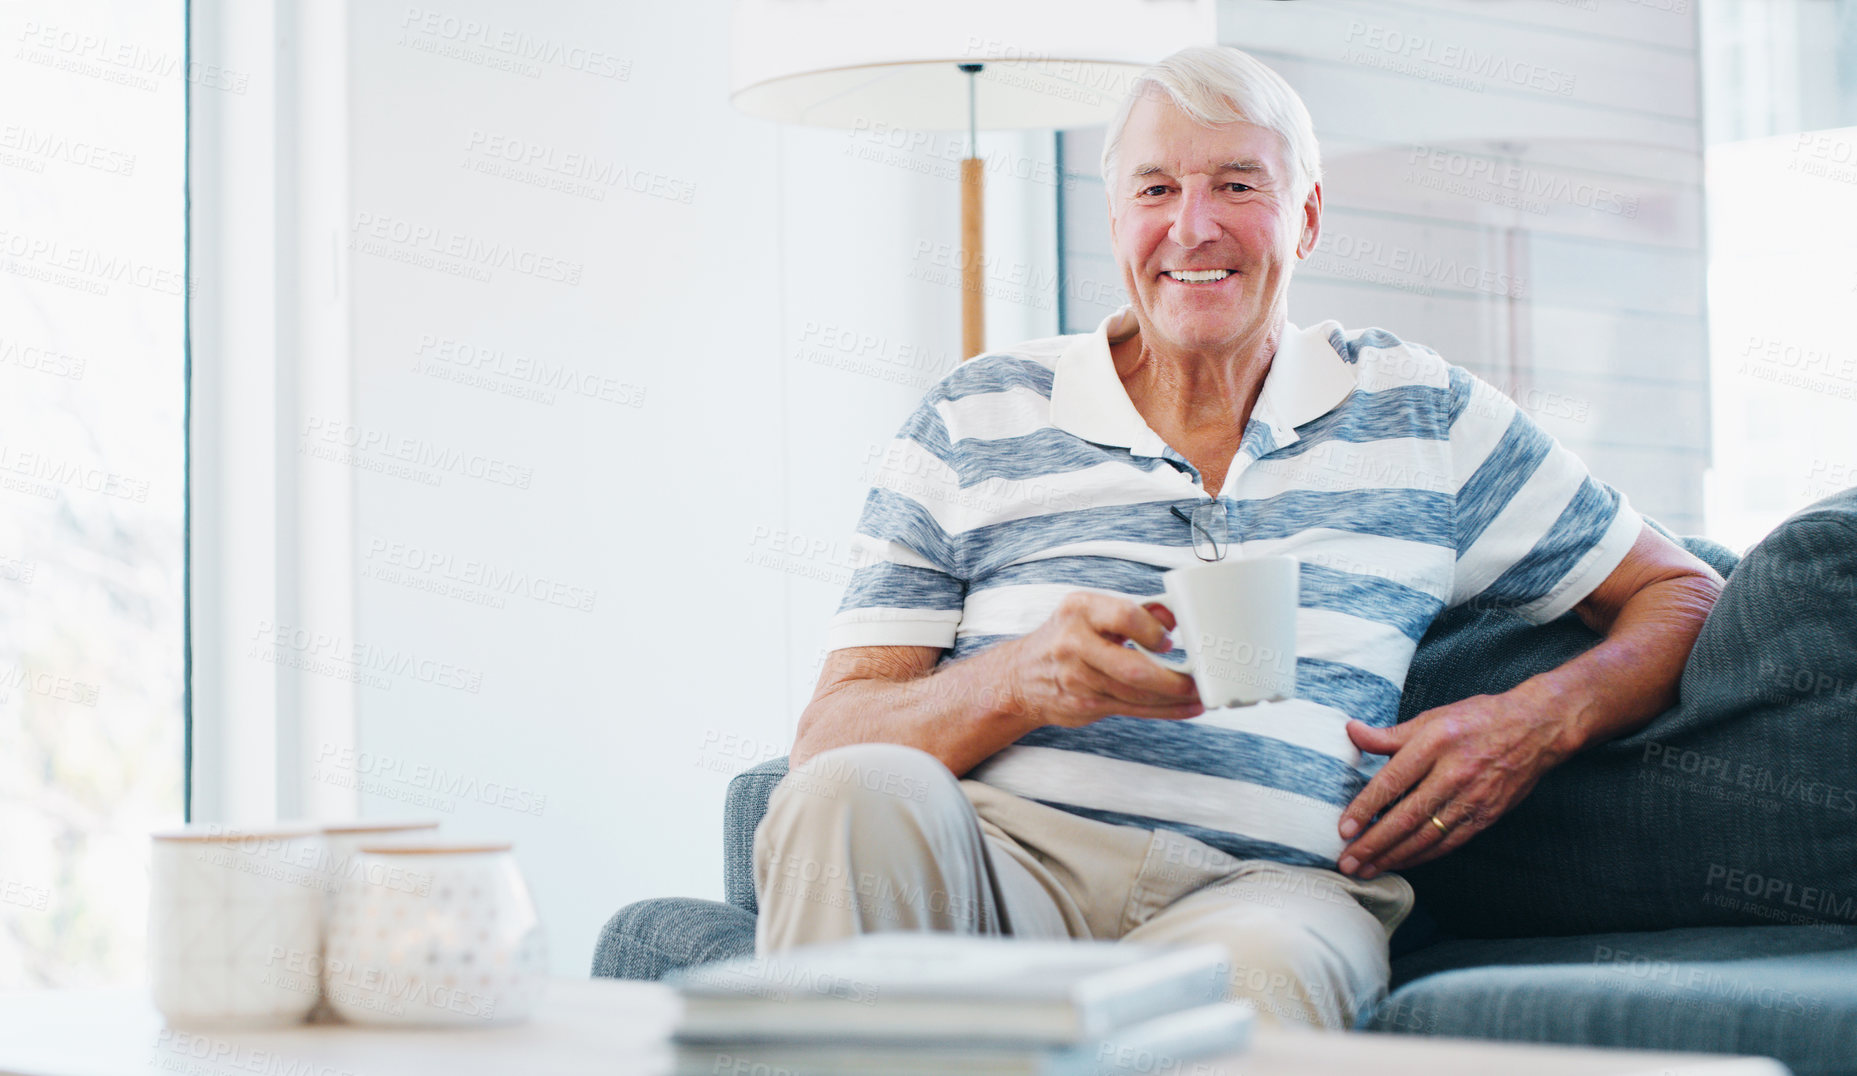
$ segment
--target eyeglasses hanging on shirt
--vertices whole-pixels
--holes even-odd
[[[1222,560],[1229,546],[1229,533],[1226,511],[1222,502],[1217,499],[1196,504],[1190,516],[1177,506],[1170,507],[1170,513],[1190,525],[1195,555],[1203,561],[1212,562]]]

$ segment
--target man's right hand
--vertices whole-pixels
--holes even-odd
[[[993,648],[1002,664],[1009,697],[1023,719],[1037,724],[1079,727],[1113,715],[1179,720],[1198,716],[1205,711],[1192,677],[1163,667],[1148,656],[1123,645],[1128,638],[1155,652],[1166,653],[1172,646],[1168,634],[1175,626],[1172,615],[1158,603],[1139,605],[1122,597],[1077,591],[1065,597],[1047,621],[1031,633]]]
[[[849,744],[868,742],[899,743],[929,752],[958,777],[1041,725],[1080,726],[1114,714],[1163,719],[1187,719],[1203,713],[1193,680],[1122,644],[1131,638],[1155,651],[1167,652],[1174,618],[1159,604],[1144,606],[1114,595],[1077,592],[1066,597],[1046,622],[1031,633],[955,662],[941,663],[942,648],[903,645],[844,648],[827,653],[813,700],[802,714],[789,761],[795,768],[822,751]]]

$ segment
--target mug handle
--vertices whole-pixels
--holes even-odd
[[[1163,667],[1176,672],[1192,676],[1194,669],[1190,651],[1184,660],[1173,660],[1147,648],[1135,640],[1129,639],[1128,645]],[[1142,603],[1144,605],[1158,605],[1167,610],[1175,619],[1175,636],[1184,629],[1183,621],[1176,610],[1161,596]]]

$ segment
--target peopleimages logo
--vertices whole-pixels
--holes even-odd
[[[352,250],[487,282],[491,279],[490,270],[504,269],[537,279],[578,286],[585,265],[502,242],[494,242],[453,229],[421,223],[390,215],[363,211],[355,214],[348,243]]]
[[[466,52],[456,53],[450,50],[480,49],[518,64],[512,69],[529,77],[538,77],[540,64],[619,81],[630,80],[632,61],[578,42],[565,42],[528,33],[519,29],[423,7],[407,6],[400,24],[403,45],[474,62],[475,58]]]
[[[43,670],[29,670],[23,665],[16,665],[0,669],[0,703],[10,700],[14,690],[22,690],[26,693],[62,702],[68,702],[90,707],[97,706],[100,690],[99,684],[75,679],[69,676]]]
[[[455,801],[461,800],[541,816],[545,811],[547,796],[535,791],[404,758],[323,743],[316,758],[316,778],[328,784],[356,784],[362,791],[449,811],[455,809]],[[425,798],[407,796],[407,789],[425,794]]]
[[[1778,384],[1805,389],[1837,399],[1857,400],[1857,350],[1834,350],[1828,347],[1813,348],[1788,340],[1751,334],[1743,348],[1737,374]]]
[[[370,577],[412,585],[421,580],[437,584],[453,583],[501,596],[521,596],[543,603],[583,612],[593,610],[598,590],[468,557],[456,556],[449,552],[376,537],[368,542],[365,559],[368,563],[365,571]]]
[[[847,132],[846,155],[857,159],[904,169],[923,175],[953,181],[960,178],[960,162],[969,157],[965,133],[958,136],[923,131],[858,116]],[[1056,159],[995,151],[983,154],[978,158],[989,179],[1010,179],[1054,187],[1065,184],[1067,177],[1058,169]]]
[[[299,453],[373,470],[362,461],[366,457],[381,457],[377,462],[405,463],[400,475],[434,485],[441,484],[442,474],[450,473],[524,490],[530,488],[534,469],[480,454],[464,452],[423,439],[315,416],[308,416],[301,437]]]
[[[495,378],[504,394],[516,395],[508,389],[516,387],[533,391],[522,395],[552,404],[556,394],[637,408],[644,403],[646,387],[594,372],[576,369],[560,362],[509,351],[504,348],[426,333],[420,334],[415,352],[420,360],[429,360],[464,375]]]
[[[1691,787],[1719,786],[1744,791],[1751,796],[1770,797],[1775,803],[1788,801],[1857,815],[1857,788],[1832,784],[1814,777],[1782,771],[1654,741],[1645,743],[1641,763],[1690,778]],[[1772,676],[1777,666],[1763,661],[1760,678]],[[1805,685],[1810,686],[1817,682],[1809,676]]]
[[[1348,271],[1348,264],[1383,271],[1386,275],[1379,282],[1395,285],[1402,279],[1419,286],[1435,285],[1516,298],[1525,297],[1526,279],[1503,270],[1488,269],[1445,255],[1339,231],[1324,233],[1319,247],[1309,259],[1310,269],[1337,276],[1357,277],[1360,273]]]
[[[26,370],[75,381],[84,379],[87,365],[87,359],[29,344],[22,345],[19,340],[0,336],[0,362]]]
[[[20,907],[40,911],[47,910],[50,890],[46,887],[30,885],[13,880],[0,880],[0,901]]]
[[[1608,984],[1620,974],[1647,983],[1647,992],[1662,995],[1661,1001],[1684,1003],[1698,1007],[1711,1007],[1725,1003],[1736,1007],[1751,1004],[1758,1008],[1803,1016],[1815,1016],[1822,1007],[1823,999],[1786,988],[1791,985],[1720,971],[1733,965],[1702,962],[1679,962],[1602,944],[1595,947],[1589,984]]]
[[[1640,206],[1639,198],[1590,181],[1544,171],[1525,164],[1444,148],[1415,145],[1409,155],[1407,164],[1435,175],[1417,177],[1421,185],[1497,204],[1505,204],[1532,212],[1547,212],[1545,202],[1554,202],[1631,219],[1637,218]],[[1428,180],[1463,180],[1463,190]]]
[[[195,62],[186,62],[181,54],[157,49],[95,32],[26,20],[16,38],[23,46],[13,58],[147,91],[157,91],[164,80],[183,76],[192,85],[243,95],[249,86],[250,74]]]
[[[283,1054],[275,1050],[239,1045],[203,1034],[164,1027],[157,1035],[147,1065],[150,1072],[180,1072],[188,1076],[217,1076],[234,1073],[250,1073],[259,1076],[358,1076],[352,1069],[336,1068],[329,1064]]]
[[[1352,19],[1346,39],[1349,47],[1342,58],[1393,72],[1476,90],[1492,84],[1506,88],[1530,90],[1557,96],[1572,96],[1577,81],[1574,75],[1530,61]]]
[[[804,324],[793,359],[886,381],[926,389],[955,367],[958,361],[951,352],[908,342],[894,341],[886,336],[844,326],[808,320]]]
[[[684,204],[692,203],[696,189],[695,181],[604,159],[583,151],[564,151],[555,146],[511,135],[472,129],[466,144],[467,159],[476,154],[475,170],[604,201],[604,188],[615,187]]]
[[[1719,864],[1710,864],[1705,881],[1707,886],[1801,909],[1827,917],[1857,923],[1857,898],[1849,894],[1840,895],[1836,891],[1820,886],[1800,885],[1790,880]]]
[[[140,504],[147,502],[150,488],[149,482],[97,467],[31,450],[24,451],[0,442],[0,474],[16,475],[29,482],[80,490],[118,498]]]
[[[91,142],[16,124],[8,124],[0,128],[0,150],[13,151],[35,160],[58,160],[78,167],[87,168],[113,175],[132,176],[136,162],[136,156]]]
[[[192,295],[195,291],[180,272],[138,261],[133,258],[88,247],[73,246],[60,240],[22,232],[0,229],[0,255],[12,260],[3,267],[9,272],[99,295],[108,295],[111,284],[122,283],[169,296]]]
[[[381,677],[401,677],[430,685],[479,694],[482,687],[483,671],[410,651],[346,639],[339,635],[259,619],[251,633],[252,645],[247,656],[275,664],[333,675],[343,679],[365,678],[370,686],[382,686]]]

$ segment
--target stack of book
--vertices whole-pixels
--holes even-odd
[[[957,1072],[967,1076],[1096,1076],[1109,1073],[1218,1073],[1217,1066],[1192,1068],[1184,1063],[1244,1048],[1255,1014],[1245,1003],[1221,1002],[1227,973],[1227,953],[1214,945],[1170,947],[1092,942],[1021,940],[921,933],[884,933],[758,958],[701,966],[673,977],[684,1004],[673,1038],[678,1076],[766,1073],[794,1076],[919,1076]]]

